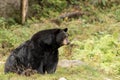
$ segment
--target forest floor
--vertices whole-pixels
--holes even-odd
[[[111,75],[103,74],[103,72],[98,71],[81,61],[77,60],[60,60],[58,66],[57,70],[55,74],[47,74],[43,75],[37,74],[36,73],[30,76],[19,75],[11,73],[5,75],[3,70],[4,64],[4,62],[1,62],[0,65],[1,65],[0,68],[0,80],[119,80],[120,78],[120,76]]]
[[[29,27],[21,27],[18,25],[17,25],[18,27],[14,27],[9,29],[9,30],[4,29],[5,33],[9,36],[7,37],[13,36],[13,40],[11,38],[11,42],[14,44],[15,44],[12,48],[12,49],[6,48],[3,49],[1,48],[2,55],[0,55],[0,63],[1,61],[0,68],[0,80],[57,80],[61,79],[65,80],[119,80],[120,78],[120,77],[118,74],[110,73],[106,73],[106,68],[104,69],[98,69],[102,67],[99,67],[93,66],[94,64],[101,65],[100,63],[93,60],[94,59],[96,59],[96,56],[89,59],[89,57],[88,57],[90,53],[89,52],[85,54],[81,50],[86,52],[86,50],[79,47],[79,42],[77,43],[72,41],[78,40],[80,42],[84,44],[80,44],[81,45],[86,45],[87,42],[83,42],[85,41],[89,41],[90,38],[96,36],[90,36],[94,33],[96,33],[99,31],[104,32],[106,36],[107,35],[110,33],[107,33],[105,31],[109,32],[109,30],[115,32],[115,31],[118,32],[120,28],[118,28],[118,27],[120,23],[112,23],[109,28],[107,28],[109,24],[109,23],[104,24],[106,23],[98,24],[100,23],[90,24],[82,24],[80,21],[76,20],[77,21],[66,22],[68,23],[63,23],[60,28],[64,28],[64,27],[68,26],[70,35],[71,36],[70,39],[73,44],[75,44],[75,46],[71,47],[73,48],[72,51],[70,46],[68,47],[65,46],[65,47],[60,48],[60,59],[57,70],[55,74],[44,74],[46,75],[35,74],[28,77],[23,75],[19,75],[11,73],[5,75],[4,72],[4,63],[9,55],[11,50],[18,46],[20,44],[26,40],[30,38],[31,35],[40,30],[50,28],[58,27],[58,26],[52,23],[47,22],[42,24],[33,24]],[[112,70],[111,67],[107,66],[107,70],[108,69],[110,68],[110,72]],[[100,55],[104,53],[102,53],[97,56],[102,56]],[[103,56],[103,58],[106,58],[106,56]],[[12,35],[16,34],[16,36],[14,36]],[[78,50],[75,49],[80,49],[80,51]],[[114,62],[115,60],[112,59],[113,61]],[[97,34],[95,35],[99,36]],[[100,38],[98,41],[100,40],[101,42]],[[88,48],[87,48],[88,50],[90,49]],[[6,33],[9,32],[8,34]],[[3,54],[6,53],[8,54]],[[111,63],[112,63],[112,61],[110,62]],[[97,25],[97,29],[96,27]],[[75,26],[75,30],[74,28]],[[109,39],[108,37],[107,39]],[[107,43],[106,41],[105,43]],[[100,42],[99,44],[101,44]],[[88,44],[87,46],[89,46]],[[109,57],[108,55],[107,57]],[[98,58],[99,61],[99,57]],[[114,65],[113,63],[112,65]],[[102,26],[104,27],[101,27]],[[80,32],[81,31],[83,32]],[[77,34],[79,35],[76,35]],[[102,36],[103,38],[103,35]]]

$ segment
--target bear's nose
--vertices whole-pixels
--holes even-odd
[[[67,37],[67,45],[71,44],[70,43],[70,42]]]

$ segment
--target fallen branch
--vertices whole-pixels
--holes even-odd
[[[59,16],[60,19],[69,18],[78,18],[84,14],[83,12],[78,11],[76,12],[70,12]]]
[[[60,15],[58,18],[50,20],[52,22],[58,24],[56,25],[60,25],[62,20],[67,19],[65,18],[69,19],[73,19],[71,18],[77,19],[83,15],[85,14],[85,13],[78,11],[74,12],[71,12]]]

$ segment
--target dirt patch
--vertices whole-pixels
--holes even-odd
[[[69,67],[76,66],[85,65],[85,63],[79,60],[60,60],[58,64],[58,66],[63,67]]]

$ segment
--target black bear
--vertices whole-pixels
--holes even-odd
[[[49,29],[37,32],[38,33],[34,34],[30,40],[28,40],[11,52],[11,53],[7,60],[6,60],[4,72],[6,73],[11,72],[21,74],[26,70],[30,68],[30,69],[35,70],[38,72],[36,73],[45,74],[46,71],[48,74],[53,73],[57,70],[56,69],[58,61],[58,48],[64,45],[65,45],[69,44],[67,31],[68,29],[69,28],[61,29],[56,28],[54,29]]]

